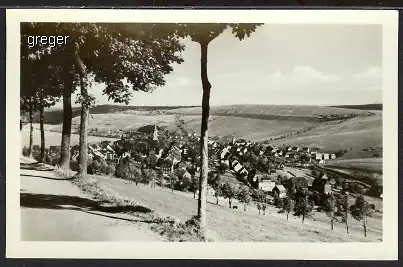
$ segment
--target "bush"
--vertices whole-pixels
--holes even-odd
[[[149,169],[147,169],[143,171],[143,176],[141,180],[142,183],[149,184],[150,184],[151,182],[152,186],[154,186],[158,178],[158,174],[155,170]]]
[[[98,175],[113,175],[115,172],[116,165],[112,162],[101,159],[95,159],[97,160],[93,160],[88,166],[88,173]]]
[[[125,158],[120,160],[118,164],[116,165],[115,176],[120,178],[125,179],[136,182],[137,185],[140,180],[141,176],[141,171],[133,160],[134,159],[129,158]]]

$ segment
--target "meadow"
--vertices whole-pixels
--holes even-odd
[[[220,199],[219,205],[212,204],[217,200],[211,197],[207,206],[207,215],[210,234],[214,236],[215,241],[221,241],[278,242],[331,242],[343,242],[354,241],[358,242],[373,241],[380,241],[382,238],[382,216],[378,214],[369,220],[369,233],[367,238],[364,237],[361,223],[350,219],[350,234],[345,234],[345,229],[343,225],[336,225],[334,231],[330,231],[330,223],[324,214],[316,212],[312,218],[306,219],[305,224],[302,223],[300,218],[291,216],[287,222],[285,214],[279,214],[277,209],[273,207],[269,207],[266,211],[266,215],[259,215],[257,209],[248,205],[246,213],[243,209],[243,204],[239,204],[239,209],[235,210],[228,208],[228,201]],[[193,198],[193,193],[175,191],[165,188],[154,188],[141,184],[137,186],[120,179],[101,176],[90,176],[101,182],[103,186],[108,186],[122,197],[133,199],[139,205],[152,209],[158,216],[174,218],[181,221],[185,221],[195,215],[197,210],[197,200]]]

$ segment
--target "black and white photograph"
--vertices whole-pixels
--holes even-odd
[[[397,255],[397,11],[323,11],[125,10],[50,10],[7,10],[7,250],[10,256],[20,257],[163,258],[197,258],[394,259]],[[20,112],[20,138],[17,133],[17,106]]]

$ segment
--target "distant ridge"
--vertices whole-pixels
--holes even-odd
[[[331,106],[329,107],[342,108],[354,109],[361,110],[383,110],[383,104],[364,104],[362,105],[347,105]]]
[[[132,110],[141,111],[164,110],[168,110],[182,108],[193,108],[199,106],[134,106],[116,105],[112,105],[107,104],[103,105],[100,105],[90,108],[90,114],[98,114],[117,113],[121,113]],[[44,117],[46,124],[58,124],[62,123],[63,119],[63,108],[52,108],[45,111]],[[80,115],[81,107],[72,107],[72,116],[73,118]],[[34,116],[34,122],[39,123],[39,115],[37,112]]]

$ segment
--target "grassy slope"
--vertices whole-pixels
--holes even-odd
[[[210,116],[209,133],[212,136],[227,136],[235,134],[238,138],[243,138],[253,140],[258,140],[265,139],[292,131],[296,131],[313,124],[302,121],[288,121],[287,123],[277,120],[268,120],[248,118],[244,118],[229,116]],[[93,114],[90,120],[89,127],[101,129],[106,131],[122,129],[125,130],[136,129],[142,126],[150,124],[156,124],[159,126],[166,126],[171,130],[176,130],[175,121],[175,115],[153,115],[113,114]],[[200,130],[200,117],[196,115],[188,115],[182,117],[186,124],[189,131],[198,133]],[[62,124],[57,125],[48,125],[47,128],[57,131],[62,131]],[[73,119],[73,129],[78,129],[80,120],[79,116]]]
[[[330,231],[328,219],[322,214],[315,215],[316,220],[307,219],[303,225],[300,219],[293,216],[287,221],[284,214],[278,214],[276,208],[268,209],[265,216],[259,216],[257,210],[248,207],[248,211],[244,213],[242,203],[239,210],[232,210],[227,207],[228,203],[226,200],[221,200],[219,205],[208,204],[207,209],[207,215],[209,228],[218,236],[217,241],[259,241],[274,242],[278,241],[289,242],[334,242],[357,241],[375,241],[381,239],[382,229],[382,221],[379,216],[370,220],[369,225],[370,230],[368,239],[363,238],[362,228],[361,224],[352,220],[350,222],[351,235],[346,235],[343,225],[336,225],[334,231]],[[185,221],[196,214],[197,206],[197,200],[193,199],[193,193],[176,192],[174,193],[167,189],[155,188],[152,189],[148,186],[141,185],[137,186],[133,184],[129,185],[124,181],[120,179],[95,176],[99,181],[110,186],[114,190],[120,194],[131,198],[140,205],[147,207],[155,211],[159,215],[164,217],[169,216]],[[211,203],[215,203],[215,198],[211,198]]]
[[[309,106],[283,105],[231,105],[227,106],[211,106],[211,114],[220,113],[224,113],[230,115],[248,114],[265,115],[297,116],[301,116],[314,117],[318,115],[333,114],[350,114],[352,113],[357,114],[365,112],[361,111],[352,109],[343,109],[331,107],[319,106]],[[166,112],[171,112],[183,114],[201,114],[201,107],[194,107],[192,108],[185,108],[173,109]]]
[[[316,147],[332,151],[347,148],[354,148],[352,149],[362,151],[363,148],[376,147],[382,147],[382,114],[376,114],[375,116],[367,117],[360,117],[349,120],[340,124],[337,124],[318,127],[310,131],[275,141],[278,144],[301,145]]]
[[[61,144],[61,133],[46,131],[45,132],[45,143],[46,147],[53,146],[60,146]],[[20,133],[21,139],[21,147],[25,147],[24,146],[28,147],[29,143],[29,128],[25,127]],[[35,129],[33,133],[33,137],[34,145],[40,145],[40,131],[36,129]],[[99,142],[103,140],[109,140],[111,141],[116,139],[105,138],[101,137],[88,136],[88,141],[91,142]],[[75,134],[71,134],[71,145],[78,145],[79,139],[79,135]]]

